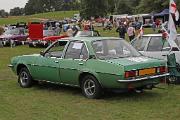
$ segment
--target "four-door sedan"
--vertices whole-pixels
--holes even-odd
[[[9,66],[18,76],[18,81],[21,87],[25,88],[33,86],[34,81],[46,81],[59,84],[81,87],[82,93],[88,98],[98,98],[101,96],[104,89],[132,90],[142,90],[146,88],[151,88],[155,85],[159,83],[161,79],[162,79],[168,75],[165,61],[146,57],[143,56],[138,52],[128,43],[122,39],[110,37],[75,37],[71,38],[65,38],[55,42],[51,45],[44,51],[39,54],[27,55],[20,56],[12,58],[11,63]]]

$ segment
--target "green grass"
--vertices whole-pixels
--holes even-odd
[[[53,12],[43,13],[37,14],[26,16],[18,16],[6,18],[0,18],[0,25],[10,24],[20,22],[24,22],[39,21],[41,19],[49,19],[58,20],[62,20],[63,18],[72,17],[74,16],[72,15],[79,13],[78,11],[59,11],[57,12]]]
[[[10,62],[10,59],[14,56],[26,54],[38,53],[44,49],[38,48],[30,48],[27,46],[18,46],[14,48],[5,47],[0,49],[0,120],[138,120],[136,119],[145,120],[179,120],[180,116],[180,86],[170,85],[170,86],[163,84],[158,86],[165,89],[154,89],[151,91],[146,91],[142,94],[132,93],[106,93],[103,99],[97,100],[93,100],[87,99],[81,95],[81,90],[77,88],[73,88],[50,84],[45,83],[33,86],[33,87],[28,89],[24,89],[19,86],[17,82],[17,76],[7,67]],[[33,17],[18,17],[7,19],[0,19],[0,24],[12,23],[18,21],[26,21],[32,18],[41,18],[46,16],[50,16],[50,12],[41,16],[42,14],[31,16]],[[102,36],[118,36],[114,29],[111,31],[102,31],[102,28],[98,28]],[[145,33],[152,33],[152,29],[146,29]],[[58,15],[54,15],[58,17]]]

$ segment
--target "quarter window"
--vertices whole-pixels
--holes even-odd
[[[141,38],[136,38],[132,44],[138,51],[143,51],[146,45],[147,45],[148,39],[150,37],[143,37]]]

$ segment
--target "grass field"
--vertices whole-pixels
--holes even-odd
[[[0,25],[11,24],[19,22],[28,22],[35,21],[39,21],[39,19],[49,19],[58,20],[62,20],[64,18],[69,17],[73,17],[74,14],[79,13],[78,11],[60,11],[58,12],[52,12],[37,14],[32,15],[28,16],[22,16],[12,17],[4,18],[0,18]]]
[[[24,89],[19,87],[17,83],[17,78],[7,66],[9,63],[11,57],[24,54],[38,53],[43,49],[37,48],[30,48],[27,46],[20,46],[13,48],[5,47],[0,49],[0,113],[0,120],[59,120],[135,120],[139,119],[144,120],[179,120],[180,116],[180,86],[171,85],[169,86],[163,84],[159,86],[165,89],[154,89],[151,91],[146,91],[142,94],[132,93],[106,93],[103,99],[97,100],[90,100],[83,97],[81,93],[80,89],[61,86],[57,85],[49,84],[43,84],[37,85],[29,89]]]
[[[105,94],[103,98],[99,100],[93,100],[87,99],[81,95],[81,89],[49,84],[45,83],[34,86],[30,89],[26,89],[20,88],[17,82],[17,78],[15,74],[7,67],[9,63],[11,58],[14,56],[26,54],[38,53],[44,49],[38,48],[30,48],[27,46],[18,46],[14,48],[5,47],[0,49],[0,120],[138,120],[180,120],[180,86],[160,84],[159,87],[164,89],[154,89],[151,91],[146,91],[140,94],[136,93],[113,93],[109,92]],[[104,31],[103,32],[101,28],[97,28],[100,32],[102,36],[119,36],[114,30],[110,32],[108,31]],[[11,23],[21,18],[15,18],[4,20],[0,19],[0,24]],[[36,19],[47,15],[34,15]],[[146,29],[145,33],[152,33],[152,29]],[[22,18],[25,20],[28,18]]]

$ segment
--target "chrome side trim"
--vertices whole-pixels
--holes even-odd
[[[164,73],[166,74],[152,76],[149,76],[141,78],[134,79],[124,80],[116,80],[119,82],[125,82],[123,83],[129,82],[133,82],[142,81],[147,79],[151,79],[163,77],[171,75],[168,73]]]
[[[62,85],[74,87],[80,87],[78,85],[68,84],[59,82],[55,82],[44,80],[33,79],[40,82],[53,83],[51,84]]]
[[[15,67],[11,64],[7,66],[11,68],[13,67]]]

